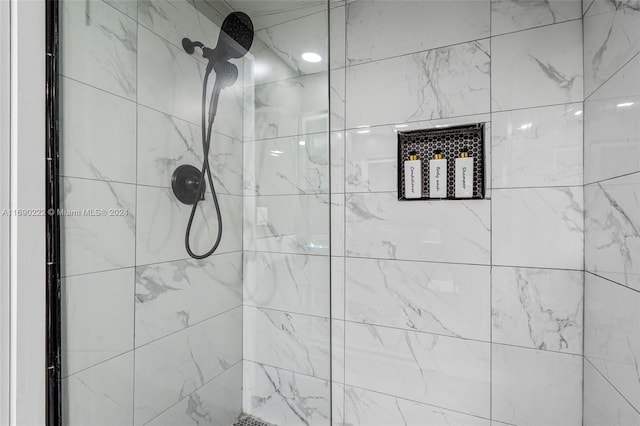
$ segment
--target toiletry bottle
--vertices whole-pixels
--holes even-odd
[[[405,197],[408,199],[422,198],[422,163],[418,158],[417,152],[411,151],[409,154],[409,159],[404,162]]]
[[[473,157],[470,157],[468,150],[462,150],[459,155],[459,157],[455,159],[455,198],[472,198],[473,196],[474,170]]]
[[[430,175],[429,198],[447,198],[447,161],[441,151],[435,151],[433,157],[430,161],[429,167]]]

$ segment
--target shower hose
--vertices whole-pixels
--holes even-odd
[[[185,234],[185,247],[188,254],[195,259],[203,259],[213,254],[220,244],[223,226],[220,208],[209,163],[209,154],[212,131],[219,94],[221,89],[218,85],[217,78],[214,87],[209,108],[209,118],[207,123],[206,105],[208,80],[212,70],[211,66],[208,66],[205,73],[203,84],[201,110],[202,141],[204,158],[202,166],[201,175],[196,196],[192,207]],[[218,227],[217,236],[215,242],[209,251],[203,254],[197,254],[193,252],[190,246],[190,236],[194,218],[197,208],[199,202],[204,199],[205,185],[205,175],[207,176],[217,217]]]

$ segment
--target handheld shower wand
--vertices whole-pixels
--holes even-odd
[[[220,94],[222,90],[233,85],[238,77],[238,68],[228,60],[244,57],[252,45],[254,34],[252,22],[248,15],[241,12],[233,12],[227,16],[223,22],[217,44],[214,49],[208,48],[201,42],[184,38],[181,43],[185,51],[190,54],[194,53],[196,47],[202,49],[202,56],[208,60],[203,83],[201,110],[202,142],[204,158],[201,171],[190,165],[182,165],[175,170],[172,179],[172,188],[176,197],[185,204],[193,205],[192,207],[185,234],[185,247],[188,254],[194,259],[203,259],[211,255],[219,246],[222,236],[222,218],[209,163],[209,153],[212,134],[212,129],[217,111]],[[203,254],[196,254],[191,250],[189,238],[198,203],[204,199],[205,191],[205,175],[210,186],[218,223],[218,231],[216,240],[210,250]],[[215,80],[207,114],[207,89],[209,77],[212,71],[215,71]]]

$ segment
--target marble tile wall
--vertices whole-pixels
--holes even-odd
[[[640,357],[640,267],[640,219],[640,129],[637,125],[640,121],[640,12],[632,2],[609,2],[594,0],[585,8],[584,25],[585,125],[584,130],[585,164],[585,260],[586,280],[585,307],[584,424],[640,425],[640,377],[637,367]]]
[[[118,209],[123,213],[105,216],[62,216],[63,258],[63,359],[64,425],[169,425],[186,424],[229,425],[240,412],[242,400],[242,115],[243,83],[239,83],[222,93],[220,115],[215,127],[210,158],[225,225],[220,251],[205,260],[191,260],[184,249],[184,232],[190,208],[176,201],[170,189],[171,174],[179,164],[202,164],[199,115],[204,62],[185,53],[179,45],[183,36],[214,45],[218,36],[218,28],[186,0],[167,1],[62,1],[61,80],[62,112],[61,182],[62,204],[65,209]],[[194,222],[193,249],[204,251],[217,230],[208,196]]]
[[[455,424],[582,425],[582,400],[584,259],[582,3],[574,0],[532,1],[497,0],[451,1],[389,1],[357,0],[335,5],[331,12],[331,230],[333,421],[334,425]],[[487,123],[487,196],[486,200],[404,203],[396,201],[397,131],[472,123]]]
[[[286,425],[327,425],[331,416],[330,353],[331,348],[329,227],[331,206],[330,195],[329,124],[334,118],[329,116],[328,15],[326,4],[298,3],[296,14],[286,19],[293,11],[277,12],[278,2],[265,2],[263,8],[271,10],[272,24],[258,24],[254,44],[246,65],[243,149],[243,388],[243,411],[273,424]],[[315,52],[323,58],[319,63],[304,62],[301,58],[303,52]],[[264,16],[256,16],[255,22],[265,22]]]

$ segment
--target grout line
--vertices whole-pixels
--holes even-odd
[[[307,313],[302,313],[291,310],[280,309],[266,306],[261,306],[253,304],[245,304],[244,307],[251,308],[258,310],[275,312],[285,314],[292,314],[296,316],[300,316],[305,317],[319,319],[330,323],[331,319],[329,315],[319,315]]]
[[[121,356],[131,353],[133,353],[135,363],[135,354],[134,352],[150,344],[152,344],[171,336],[175,335],[183,331],[192,329],[196,326],[239,308],[242,305],[238,305],[232,308],[214,315],[208,318],[175,331],[136,347],[134,341],[134,347],[96,363],[67,375],[62,378],[65,379],[86,371],[92,368],[110,361]],[[134,377],[135,375],[135,368],[134,370]]]
[[[551,27],[552,26],[561,25],[571,23],[584,20],[582,16],[578,18],[565,20],[560,22],[555,22],[547,24],[532,27],[514,31],[504,33],[492,34],[491,37],[493,38],[511,35],[528,31]]]
[[[417,120],[395,121],[394,122],[378,123],[369,126],[366,128],[373,130],[380,128],[384,128],[400,124],[416,124],[425,123],[425,125],[431,123],[437,123],[447,121],[451,121],[464,118],[483,118],[483,116],[489,116],[513,112],[523,111],[573,105],[584,103],[581,101],[574,101],[572,102],[565,102],[537,105],[515,108],[494,110],[492,105],[489,105],[489,110],[482,112],[477,112],[469,114],[455,115],[434,118],[430,119],[426,118]],[[345,131],[349,132],[362,130],[362,126],[346,126],[346,117],[345,120]],[[488,120],[484,122],[491,122],[491,117],[486,117]],[[491,82],[488,83],[491,89]]]
[[[593,90],[588,96],[584,96],[584,102],[590,102],[595,101],[590,99],[593,96],[605,85],[612,79],[624,70],[629,63],[633,61],[640,56],[640,50],[635,53],[632,57],[619,67],[616,71]],[[594,99],[597,100],[599,99]]]
[[[332,191],[328,190],[325,192],[317,192],[293,193],[271,194],[245,194],[242,196],[249,198],[277,197],[284,197],[307,196],[312,196],[316,197],[324,195],[331,195]],[[335,194],[341,194],[339,193],[332,193]]]
[[[488,34],[478,37],[445,45],[430,47],[426,49],[381,58],[354,63],[345,62],[347,68],[351,68],[374,63],[386,61],[417,54],[421,54],[432,51],[451,48],[457,46],[479,42],[491,39],[492,38],[498,38],[512,35],[528,31],[537,30],[544,28],[563,25],[580,21],[582,21],[582,17],[574,19],[572,19],[560,22],[556,22],[544,25],[537,26],[509,32],[497,34],[491,34],[491,29]]]
[[[327,64],[329,68],[309,73],[303,73],[289,77],[267,81],[260,83],[247,86],[254,88],[254,89],[272,85],[279,85],[288,82],[304,79],[308,77],[318,77],[322,75],[320,74],[330,73],[330,72],[341,68],[330,69],[330,64]]]
[[[199,262],[199,260],[193,259],[189,257],[185,257],[187,258],[172,259],[164,261],[142,264],[134,264],[127,266],[117,268],[95,271],[88,272],[84,273],[61,276],[61,279],[86,276],[91,275],[103,273],[114,272],[123,270],[128,269],[133,269],[145,267],[176,263],[180,262],[189,261]],[[216,253],[211,256],[220,256],[241,253],[241,250],[237,250],[233,251],[226,252]]]
[[[162,415],[188,398],[192,395],[211,383],[226,373],[230,371],[239,364],[241,365],[243,359],[241,358],[226,369],[216,375],[206,382],[183,397],[178,401],[161,411],[155,416],[143,424],[143,426],[150,423]],[[242,374],[242,367],[241,372]]]
[[[325,378],[314,376],[310,374],[297,371],[277,366],[267,363],[258,361],[243,357],[243,361],[251,362],[251,363],[264,366],[278,370],[288,372],[297,375],[303,376],[309,378],[323,381],[329,384],[331,383],[330,380]],[[281,425],[284,426],[286,425]]]
[[[583,21],[586,16],[586,15],[593,5],[595,1],[593,0],[591,0],[588,5],[586,9],[582,11],[582,13]],[[591,15],[594,16],[596,15]]]
[[[272,141],[276,141],[286,139],[295,139],[303,137],[321,135],[325,135],[332,132],[329,127],[327,130],[317,132],[299,133],[288,135],[261,138],[245,140],[243,139],[242,143],[245,144],[258,143]]]
[[[580,184],[575,184],[573,185],[560,185],[538,186],[527,186],[487,188],[487,190],[499,191],[514,190],[550,189],[575,188],[581,188],[584,186]],[[346,194],[397,194],[397,191],[379,190],[381,191],[350,191]],[[487,197],[483,199],[462,199],[458,200],[454,199],[444,199],[447,201],[488,201],[492,198]],[[423,202],[441,202],[441,199],[424,199]],[[289,195],[309,195],[307,194],[286,194]]]
[[[640,290],[636,289],[615,281],[611,279],[601,276],[594,272],[585,269],[585,273],[589,274],[593,276],[613,284],[636,293],[640,293]]]
[[[632,172],[631,172],[612,177],[607,178],[596,181],[586,183],[585,182],[583,186],[585,187],[589,186],[593,186],[606,182],[627,177],[638,174],[640,177],[640,170]]]
[[[560,268],[556,267],[538,266],[530,266],[518,265],[481,263],[461,262],[453,262],[434,260],[423,260],[392,258],[385,258],[366,256],[358,256],[345,254],[339,255],[334,255],[330,256],[326,254],[299,253],[289,252],[280,252],[256,250],[244,250],[247,252],[259,254],[267,254],[289,256],[305,256],[328,257],[341,257],[345,258],[345,263],[349,259],[397,262],[407,262],[425,264],[455,265],[464,266],[489,267],[514,268],[521,269],[546,270],[557,271],[583,272],[583,269]],[[346,237],[344,243],[346,251]],[[346,270],[345,277],[346,279]]]
[[[457,413],[468,416],[486,420],[490,420],[490,418],[464,412],[457,410],[436,405],[417,400],[399,396],[391,394],[377,390],[373,390],[365,387],[348,384],[345,383],[344,385],[353,388],[358,389],[377,394],[393,398],[399,400],[407,401],[434,408],[445,410],[450,412]]]
[[[121,99],[132,103],[136,105],[136,108],[142,107],[160,114],[167,116],[171,118],[188,124],[194,126],[200,126],[196,123],[171,114],[148,105],[137,102],[138,91],[137,82],[136,85],[136,100],[114,93],[88,83],[60,73],[59,76],[65,79],[95,90]],[[243,142],[235,136],[234,136],[223,133],[214,129],[213,132],[219,136],[223,136],[238,142]]]
[[[112,183],[124,185],[128,185],[136,187],[151,188],[156,189],[171,190],[171,186],[162,186],[129,182],[117,181],[118,180],[100,179],[86,177],[63,175],[59,175],[59,177],[67,179],[75,179],[85,181],[97,182],[102,183]],[[223,192],[215,191],[219,195],[233,197],[243,197],[243,194],[232,194]],[[290,194],[293,195],[321,195],[325,193],[311,193],[309,194]],[[208,191],[207,189],[207,194],[211,194],[210,188]],[[137,179],[137,169],[136,171],[136,181]]]
[[[232,307],[227,309],[221,312],[219,312],[209,317],[188,325],[188,326],[171,332],[163,335],[152,340],[148,341],[143,344],[134,347],[134,350],[139,350],[149,345],[154,344],[175,335],[180,333],[186,330],[192,330],[198,326],[204,324],[204,323],[225,315],[231,313],[239,308],[243,308],[241,304]]]
[[[501,342],[464,337],[454,335],[450,335],[412,329],[403,328],[394,326],[379,324],[348,319],[344,319],[344,323],[367,327],[375,327],[403,332],[407,332],[422,335],[441,337],[447,339],[459,340],[469,342],[473,342],[485,345],[491,345],[528,350],[546,353],[552,353],[574,357],[582,357],[582,355],[578,353],[566,352],[554,350],[544,349]]]
[[[639,414],[640,414],[640,409],[636,408],[618,388],[599,370],[591,361],[588,356],[584,356],[585,361],[590,364],[595,371],[618,393],[620,397],[622,397],[629,405],[629,406]]]

